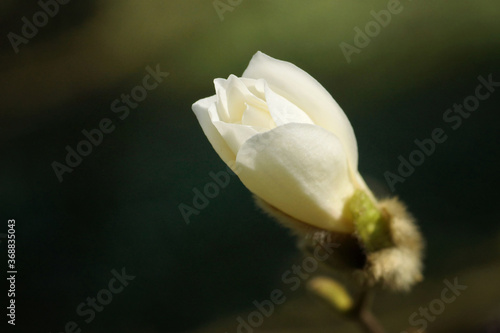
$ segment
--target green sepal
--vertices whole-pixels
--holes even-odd
[[[373,252],[384,248],[391,247],[393,243],[389,226],[389,217],[381,212],[375,204],[365,192],[357,189],[353,196],[348,203],[349,210],[352,215],[357,235],[360,240],[368,252]]]

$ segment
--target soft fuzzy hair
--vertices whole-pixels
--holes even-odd
[[[379,202],[381,209],[385,210],[391,218],[389,225],[394,246],[374,252],[368,254],[368,258],[366,270],[369,276],[374,283],[379,282],[393,290],[402,290],[407,291],[416,283],[422,280],[422,265],[424,242],[413,217],[408,213],[406,208],[403,203],[396,198],[391,198]]]
[[[396,198],[379,201],[379,206],[390,219],[389,223],[393,246],[373,252],[363,252],[365,257],[364,267],[360,267],[367,282],[373,285],[380,284],[392,290],[407,291],[416,283],[422,280],[422,262],[424,243],[421,235],[415,223],[415,219],[408,213],[404,204]],[[284,213],[256,196],[253,196],[257,206],[284,226],[290,229],[299,239],[299,246],[306,249],[311,247],[340,239],[345,240],[355,235],[339,234],[313,226],[300,221]],[[362,244],[358,243],[359,251],[364,251]],[[349,256],[348,252],[343,254]]]

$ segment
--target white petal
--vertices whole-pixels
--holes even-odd
[[[266,129],[270,129],[276,127],[276,125],[271,116],[269,111],[259,108],[253,106],[248,104],[242,118],[242,124]]]
[[[353,194],[354,188],[350,181],[347,159],[340,141],[334,134],[316,125],[296,123],[290,123],[254,136],[244,143],[237,155],[235,169],[243,184],[252,192],[274,207],[297,219],[316,226],[330,230],[341,232],[353,232],[353,224],[343,219],[343,208],[347,199]]]
[[[244,112],[246,108],[246,103],[262,107],[265,106],[265,102],[251,93],[243,81],[239,78],[231,74],[227,80],[221,79],[215,79],[214,83],[218,99],[217,103],[218,109],[217,109],[219,116],[222,121],[233,123],[240,123]]]
[[[312,120],[308,116],[306,113],[285,98],[272,91],[266,84],[265,91],[266,100],[269,111],[273,119],[277,126],[283,125],[285,124],[294,122],[299,123],[306,123],[313,124]]]
[[[240,79],[245,85],[251,93],[263,101],[265,101],[265,87],[266,85],[265,80],[261,79],[256,80],[254,79],[245,78],[241,77]]]
[[[217,115],[220,120],[228,122],[230,119],[229,113],[229,109],[227,104],[226,81],[225,79],[218,78],[214,80],[214,84],[216,92],[216,107]]]
[[[213,124],[212,118],[218,119],[215,110],[215,105],[217,98],[215,95],[210,97],[202,99],[193,104],[192,108],[204,132],[214,149],[225,163],[229,165],[233,165],[236,158],[236,153],[233,153],[219,132]],[[209,112],[209,108],[214,111]]]
[[[257,52],[253,57],[249,65],[243,75],[244,78],[263,79],[268,83],[271,89],[291,102],[307,113],[314,123],[332,132],[337,136],[344,147],[350,162],[350,167],[356,170],[358,161],[357,144],[351,124],[340,107],[324,87],[306,72],[294,65],[288,62],[278,60],[268,56],[261,52]]]
[[[216,128],[234,154],[237,154],[243,144],[249,139],[253,136],[267,129],[261,129],[251,126],[239,124],[226,123],[221,121],[214,121],[213,124]]]

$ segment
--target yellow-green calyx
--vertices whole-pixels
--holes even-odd
[[[357,189],[348,204],[349,211],[352,215],[356,231],[359,238],[368,252],[373,252],[393,245],[391,234],[389,227],[389,217],[382,213],[375,204],[365,192]]]

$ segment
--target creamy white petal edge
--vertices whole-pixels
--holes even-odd
[[[219,119],[215,108],[216,106],[217,96],[215,95],[200,100],[193,104],[192,108],[200,124],[204,133],[217,153],[225,163],[231,166],[233,165],[236,158],[236,154],[231,149],[214,125],[212,119]]]
[[[316,125],[301,123],[290,123],[254,136],[244,143],[237,155],[235,168],[240,179],[249,190],[274,207],[299,220],[321,228],[341,232],[353,232],[353,223],[342,220],[343,207],[354,191],[354,187],[350,180],[347,161],[342,144],[334,134]]]

